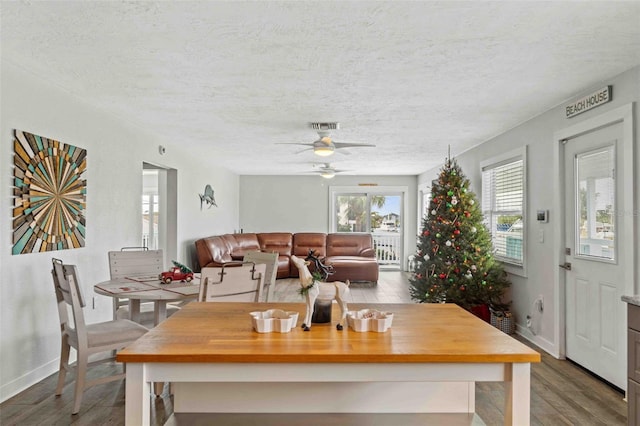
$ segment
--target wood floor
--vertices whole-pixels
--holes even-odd
[[[542,352],[542,363],[532,365],[531,380],[531,425],[625,425],[627,421],[627,406],[621,394],[568,361],[558,360]],[[59,397],[54,396],[57,377],[56,373],[0,405],[0,425],[120,425],[124,425],[124,382],[115,382],[96,386],[86,390],[79,415],[72,416],[73,382],[68,378],[63,394]],[[378,286],[353,283],[349,302],[360,303],[396,303],[411,302],[408,291],[408,274],[396,272],[382,272]],[[504,385],[499,383],[476,383],[476,408],[478,416],[488,425],[503,425]],[[157,398],[152,398],[152,425],[162,425],[172,417],[172,399],[166,386],[163,394]],[[278,280],[275,290],[275,298],[279,301],[301,302],[297,280]],[[359,417],[357,422],[360,426],[385,425],[383,416],[374,420],[368,417]],[[114,365],[103,365],[92,370],[90,375],[98,375],[119,368]],[[343,421],[327,415],[327,421],[316,423],[317,418],[312,422],[319,425],[342,425]],[[239,419],[234,420],[233,425],[255,425],[255,417],[248,416],[246,423]]]

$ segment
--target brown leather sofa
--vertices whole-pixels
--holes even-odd
[[[290,258],[292,254],[302,258],[306,257],[310,250],[314,250],[316,255],[322,259],[326,265],[333,265],[334,272],[327,281],[367,281],[377,283],[379,271],[371,234],[321,233],[256,233],[228,234],[203,238],[195,242],[198,260],[200,267],[213,266],[219,266],[233,262],[241,261],[248,251],[278,252],[278,265],[277,278],[298,277],[298,269],[291,263]]]

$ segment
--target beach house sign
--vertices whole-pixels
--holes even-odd
[[[606,86],[570,104],[565,107],[566,118],[570,118],[611,101],[612,99],[612,86]]]

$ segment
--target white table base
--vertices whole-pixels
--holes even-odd
[[[530,363],[381,363],[363,364],[211,363],[128,363],[127,367],[125,420],[127,425],[148,425],[150,420],[150,399],[151,383],[155,381],[168,381],[174,384],[174,412],[292,412],[391,413],[408,412],[413,413],[442,412],[471,413],[475,411],[475,381],[502,381],[507,383],[505,399],[505,424],[528,425],[530,421]]]

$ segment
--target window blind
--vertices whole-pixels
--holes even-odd
[[[486,224],[492,235],[495,256],[500,260],[518,265],[523,265],[524,229],[523,207],[524,203],[524,161],[520,159],[514,159],[486,167],[482,172],[482,185],[483,191],[482,208]]]

